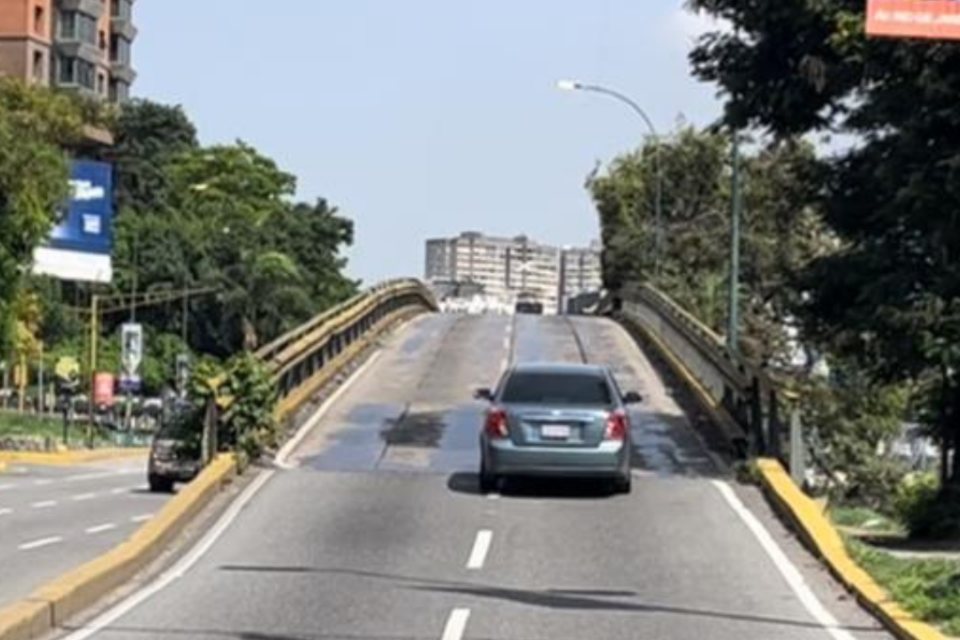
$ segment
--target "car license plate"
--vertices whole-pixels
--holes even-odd
[[[541,428],[541,435],[543,439],[558,440],[565,440],[569,439],[571,432],[570,426],[566,425],[543,425]]]

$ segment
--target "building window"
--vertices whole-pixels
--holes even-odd
[[[33,52],[32,69],[32,76],[35,81],[39,82],[43,82],[46,76],[44,54],[42,51],[36,50]]]
[[[129,86],[127,83],[111,78],[109,92],[110,93],[109,97],[111,101],[121,103],[127,101],[129,98]]]
[[[111,13],[112,17],[129,20],[132,16],[132,0],[115,0],[111,4]]]
[[[111,38],[111,48],[110,57],[111,61],[125,65],[129,65],[131,61],[131,42],[121,36],[114,34]]]
[[[34,32],[41,35],[45,35],[45,14],[44,7],[39,5],[34,7]]]
[[[100,52],[106,52],[107,48],[107,40],[105,31],[101,30],[99,33],[98,41]]]
[[[105,95],[106,91],[106,81],[104,73],[97,73],[97,95]]]
[[[85,14],[73,11],[60,12],[59,25],[59,37],[65,40],[78,40],[93,45],[97,45],[97,21],[93,18]]]
[[[94,91],[95,85],[96,71],[94,65],[84,60],[70,57],[58,56],[58,70],[57,74],[58,82],[62,84],[77,84]]]

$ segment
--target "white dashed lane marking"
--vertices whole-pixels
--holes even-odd
[[[144,522],[152,518],[153,514],[144,514],[131,517],[130,521],[134,523],[139,523]]]
[[[34,502],[31,506],[36,509],[50,508],[57,505],[57,501],[53,500],[45,500],[47,501]]]
[[[73,496],[71,500],[78,501],[84,501],[96,498],[97,497],[97,493],[84,493],[86,494],[81,494]]]
[[[474,544],[467,563],[467,568],[473,570],[477,570],[482,569],[492,541],[493,534],[491,530],[480,530],[477,534]]]
[[[25,551],[37,549],[59,543],[63,541],[63,537],[49,537],[22,544],[18,547],[21,550]]]
[[[95,534],[104,532],[112,530],[117,528],[117,525],[113,523],[108,523],[96,526],[85,529],[85,534]]]

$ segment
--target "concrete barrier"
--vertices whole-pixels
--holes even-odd
[[[780,515],[790,524],[806,546],[822,560],[832,573],[889,631],[902,640],[944,640],[945,636],[933,626],[918,620],[900,607],[882,587],[849,556],[843,539],[817,504],[794,483],[779,461],[772,459],[759,459],[757,463],[760,473],[761,485],[768,498]]]
[[[220,455],[196,479],[183,487],[158,513],[118,546],[99,557],[63,575],[38,589],[26,598],[0,610],[0,640],[28,640],[40,637],[122,585],[159,556],[166,546],[183,528],[236,474],[236,461],[232,455]]]

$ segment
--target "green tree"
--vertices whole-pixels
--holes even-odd
[[[960,353],[960,232],[956,213],[960,208],[960,116],[955,103],[960,89],[960,44],[866,39],[863,30],[863,3],[852,0],[826,0],[819,2],[784,2],[744,0],[695,0],[690,4],[731,21],[734,30],[706,35],[690,57],[700,78],[718,83],[727,100],[727,120],[733,125],[750,125],[780,137],[826,130],[852,135],[858,142],[829,160],[828,171],[820,183],[826,220],[839,237],[841,250],[815,261],[806,277],[809,297],[805,318],[809,332],[838,353],[854,358],[876,380],[935,380],[929,415],[943,445],[944,463],[953,460],[960,436]],[[943,464],[943,481],[960,485],[960,464]]]
[[[615,159],[603,175],[592,175],[588,182],[598,210],[605,247],[603,268],[606,287],[617,289],[630,282],[652,281],[716,331],[723,330],[727,313],[730,197],[729,138],[719,133],[685,128],[663,143],[662,156],[664,183],[664,252],[659,276],[655,276],[651,248],[654,231],[652,196],[655,185],[653,142],[637,152]],[[741,281],[746,331],[740,347],[751,359],[782,363],[789,355],[788,333],[792,309],[800,297],[795,284],[801,271],[814,258],[834,244],[820,221],[816,206],[796,204],[810,199],[810,176],[819,169],[811,146],[787,140],[762,149],[744,158],[745,183]]]
[[[67,98],[43,89],[29,87],[16,80],[0,79],[0,354],[7,349],[12,333],[11,306],[21,282],[24,267],[30,262],[33,250],[45,237],[53,224],[56,213],[67,196],[68,184],[67,157],[61,146],[78,140],[82,130],[82,120],[76,105]]]
[[[106,154],[108,159],[114,163],[116,174],[116,202],[121,215],[129,211],[141,213],[166,213],[169,209],[170,190],[172,186],[168,166],[175,158],[198,147],[196,129],[181,107],[164,105],[145,100],[136,100],[124,104],[120,110],[113,129],[115,142]]]

